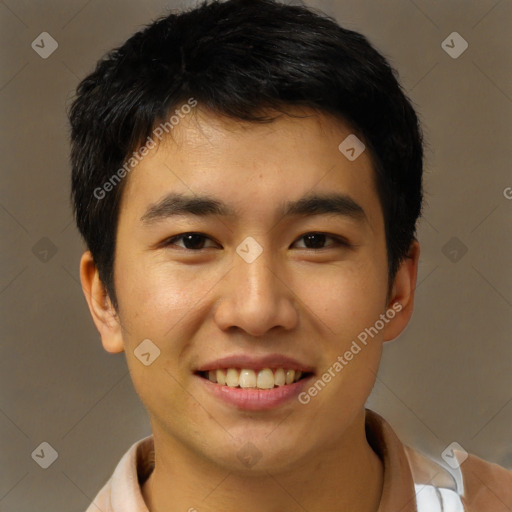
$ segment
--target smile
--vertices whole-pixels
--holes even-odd
[[[315,374],[315,368],[304,362],[284,354],[273,353],[264,355],[236,354],[227,355],[214,361],[205,362],[196,367],[194,372],[202,389],[208,394],[223,403],[240,410],[253,411],[261,411],[273,409],[293,402]]]
[[[278,387],[290,385],[309,375],[299,370],[280,368],[273,369],[267,368],[263,368],[259,370],[244,368],[223,368],[219,369],[199,372],[200,376],[218,385],[235,388],[269,390]]]

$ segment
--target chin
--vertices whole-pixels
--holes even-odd
[[[268,478],[268,474],[286,473],[295,468],[300,460],[305,457],[304,439],[295,438],[288,435],[284,432],[280,432],[264,429],[259,432],[242,432],[238,435],[234,435],[230,442],[213,453],[207,454],[210,461],[231,473],[247,476],[264,476]],[[297,451],[299,446],[301,450]]]

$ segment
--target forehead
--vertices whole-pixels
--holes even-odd
[[[347,144],[359,152],[363,146],[353,146],[358,140],[349,125],[328,115],[308,110],[295,109],[288,115],[282,114],[270,123],[246,122],[219,116],[198,108],[182,118],[154,149],[150,150],[130,174],[123,193],[121,215],[141,218],[148,207],[170,192],[189,195],[208,196],[219,198],[241,214],[250,207],[251,213],[265,216],[273,207],[282,209],[283,203],[313,193],[340,192],[363,204],[371,217],[379,215],[380,205],[377,197],[371,156],[364,150],[354,159],[347,158]]]

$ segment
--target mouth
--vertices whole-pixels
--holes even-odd
[[[204,364],[196,368],[194,372],[205,393],[209,394],[222,403],[239,410],[250,411],[268,411],[292,403],[312,379],[315,372],[315,368],[287,355],[275,353],[265,355],[233,354]]]
[[[307,378],[313,374],[312,372],[302,371],[298,369],[280,367],[275,369],[267,368],[256,369],[248,368],[221,368],[196,372],[197,375],[219,386],[223,387],[247,389],[270,390],[276,388],[289,386]]]

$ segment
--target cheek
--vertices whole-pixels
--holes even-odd
[[[185,381],[187,364],[184,354],[199,319],[204,316],[203,299],[209,287],[205,279],[197,279],[197,272],[176,269],[167,263],[145,263],[141,257],[137,265],[133,265],[128,261],[120,258],[116,271],[121,278],[117,287],[126,357],[134,387],[152,417],[163,424],[179,424],[194,407],[194,403],[182,388],[189,384]],[[151,364],[146,366],[136,355],[136,351],[141,342],[148,339],[161,351]]]
[[[197,272],[192,269],[176,268],[168,263],[156,262],[145,263],[142,257],[136,266],[121,258],[116,269],[116,287],[119,303],[121,317],[128,335],[128,339],[144,337],[161,341],[173,338],[172,332],[174,328],[179,326],[183,329],[193,316],[197,315],[201,309],[201,301],[210,287],[205,280],[197,278]]]
[[[382,270],[379,265],[368,261],[350,265],[334,265],[317,273],[306,274],[302,280],[300,295],[308,309],[320,320],[329,336],[334,336],[338,339],[343,340],[353,337],[366,327],[373,324],[382,312],[387,289],[387,280],[383,279]]]

